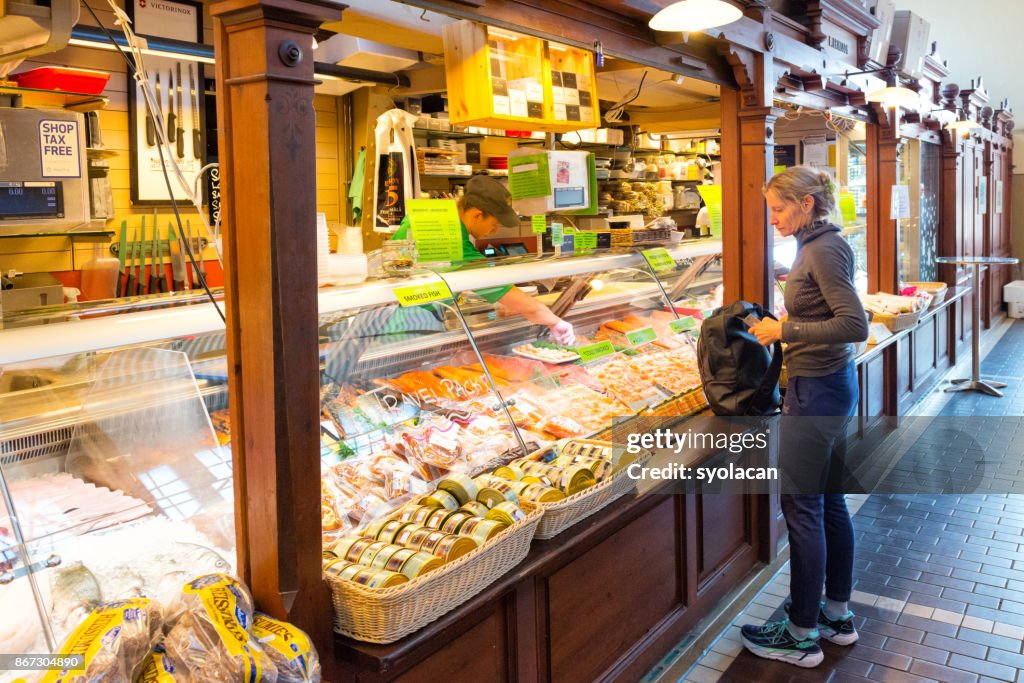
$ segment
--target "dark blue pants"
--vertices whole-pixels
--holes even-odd
[[[795,479],[781,496],[781,504],[789,535],[791,576],[790,585],[792,603],[788,617],[797,626],[810,629],[816,625],[822,586],[828,599],[844,602],[850,599],[853,577],[854,533],[843,493],[825,493],[835,446],[841,439],[858,400],[858,388],[855,365],[851,362],[848,367],[836,373],[822,377],[791,377],[787,385],[780,436],[780,463],[783,473],[792,472]]]

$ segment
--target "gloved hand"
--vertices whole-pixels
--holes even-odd
[[[550,333],[552,338],[556,343],[567,346],[572,345],[575,341],[575,337],[573,325],[564,320],[559,320],[559,322],[549,326]]]

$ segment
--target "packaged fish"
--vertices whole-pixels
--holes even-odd
[[[93,610],[69,636],[57,655],[83,655],[85,669],[48,671],[42,683],[132,683],[141,670],[143,662],[160,631],[159,613],[151,599],[140,598],[112,603],[103,604]]]
[[[196,578],[184,586],[182,600],[187,609],[168,634],[163,644],[168,654],[197,680],[213,683],[229,683],[235,681],[260,681],[264,683],[277,683],[277,666],[251,634],[253,618],[252,599],[243,585],[225,574],[211,574]]]
[[[253,636],[258,639],[267,655],[274,661],[278,671],[278,683],[318,683],[321,679],[321,668],[316,650],[306,633],[288,623],[276,620],[263,614],[256,614],[253,623]]]

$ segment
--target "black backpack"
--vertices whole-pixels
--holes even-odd
[[[740,301],[717,309],[703,321],[697,345],[698,366],[705,394],[714,413],[721,416],[752,416],[774,414],[781,404],[778,382],[782,366],[782,343],[775,342],[773,353],[760,344],[743,321],[751,313],[759,318],[774,317],[757,304]]]

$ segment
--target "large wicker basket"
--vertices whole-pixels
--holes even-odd
[[[933,297],[930,304],[931,309],[937,307],[944,302],[946,293],[948,288],[947,284],[943,282],[907,282],[907,286],[914,286],[929,293]]]
[[[392,643],[414,632],[464,603],[520,563],[525,558],[544,510],[531,510],[525,519],[471,552],[427,574],[400,585],[383,589],[370,589],[356,583],[328,574],[323,575],[333,593],[334,615],[334,631],[360,641],[383,644]]]
[[[884,324],[890,331],[896,332],[911,328],[916,325],[920,317],[922,310],[897,315],[882,313],[875,313],[871,321]]]
[[[628,476],[626,468],[622,468],[600,483],[585,489],[562,500],[551,503],[532,504],[528,501],[522,501],[523,505],[530,509],[542,509],[544,514],[534,537],[541,540],[553,538],[580,521],[588,517],[635,488],[636,481]],[[645,450],[635,462],[643,464],[653,455]],[[570,443],[590,444],[605,443],[590,440],[574,439]]]

